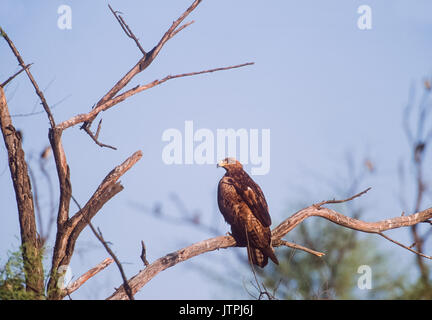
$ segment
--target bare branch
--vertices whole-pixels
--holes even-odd
[[[272,242],[272,246],[276,247],[281,246],[285,246],[300,250],[310,253],[319,257],[321,257],[325,255],[325,253],[319,252],[308,248],[297,244],[295,243],[289,242],[285,240],[276,240]]]
[[[184,27],[180,27],[180,30],[176,31],[177,28],[190,13],[200,4],[202,0],[195,0],[191,5],[177,20],[173,22],[171,26],[161,39],[157,45],[149,52],[150,59],[148,60],[152,61],[157,56],[159,52],[167,41],[173,37],[173,34],[175,34],[182,29],[184,29]]]
[[[26,66],[20,54],[13,43],[4,31],[4,30],[0,28],[1,34],[8,44],[21,66],[26,72],[35,90],[41,101],[43,107],[48,117],[51,127],[49,131],[49,138],[55,159],[60,188],[60,197],[57,220],[58,235],[61,234],[65,223],[68,219],[68,215],[71,191],[70,174],[61,140],[62,131],[55,128],[55,122],[50,109],[43,94],[30,71]],[[55,252],[53,256],[57,256]]]
[[[341,200],[337,200],[333,199],[334,200],[329,200],[323,201],[319,203],[314,205],[314,206],[318,208],[326,204],[337,204],[347,202],[359,197],[368,192],[371,188],[371,186],[363,191],[349,198]]]
[[[78,227],[78,224],[82,222],[83,218],[86,220],[91,220],[103,204],[106,203],[104,194],[111,195],[113,190],[118,183],[118,179],[123,175],[142,158],[142,151],[137,151],[129,157],[121,164],[115,167],[104,179],[92,196],[88,201],[84,207],[80,210],[71,218],[69,223],[72,228]],[[84,227],[87,222],[84,221]]]
[[[291,244],[282,240],[285,235],[307,218],[314,216],[321,217],[344,227],[368,233],[375,233],[383,236],[382,232],[388,230],[403,227],[408,227],[432,218],[432,208],[409,215],[405,216],[401,216],[376,222],[366,222],[348,217],[331,209],[319,207],[312,205],[301,210],[285,220],[272,230],[272,243],[279,244]],[[196,243],[167,255],[158,259],[129,280],[128,282],[134,294],[160,272],[179,263],[187,260],[195,256],[218,249],[232,247],[236,245],[235,239],[230,236],[221,236]],[[111,295],[107,300],[125,299],[127,296],[122,286]],[[330,200],[331,203],[343,200]],[[357,194],[353,199],[361,194]]]
[[[102,233],[99,228],[96,232],[96,230],[93,226],[89,220],[88,224],[94,234],[102,244],[106,250],[111,256],[114,260],[120,272],[121,276],[123,280],[123,285],[128,296],[129,300],[134,300],[134,295],[133,297],[132,291],[129,285],[122,265],[103,237]]]
[[[214,238],[199,242],[187,247],[174,252],[170,253],[163,257],[158,259],[149,265],[135,276],[131,278],[128,282],[133,294],[137,292],[147,283],[160,272],[179,263],[187,260],[195,256],[218,249],[231,247],[235,245],[235,240],[230,236],[221,236]],[[109,300],[126,299],[127,295],[122,284],[119,289],[116,290],[114,294],[107,298]]]
[[[142,47],[139,41],[127,24],[125,22],[123,18],[121,17],[119,12],[118,11],[114,11],[110,5],[108,3],[108,6],[110,10],[113,14],[119,23],[121,27],[127,36],[133,40],[134,40],[138,48],[139,48],[143,55],[145,57],[147,53],[146,52]]]
[[[141,241],[142,251],[140,257],[146,267],[150,264],[149,263],[146,258],[146,249],[144,241]]]
[[[117,148],[113,146],[106,144],[102,143],[98,140],[98,136],[100,132],[102,120],[102,118],[99,122],[97,130],[95,135],[92,133],[90,128],[89,123],[86,122],[82,127],[84,130],[92,139],[97,145],[101,147],[106,147],[115,150],[117,150]]]
[[[14,44],[10,39],[3,29],[0,26],[0,32],[8,44],[18,61],[20,66],[25,70],[36,92],[36,93],[39,97],[46,112],[51,125],[51,129],[55,127],[55,122],[45,98],[43,94],[40,90],[35,80],[28,67],[24,62],[20,54]]]
[[[50,109],[43,94],[30,71],[26,66],[20,54],[14,44],[1,27],[0,29],[0,33],[6,41],[17,59],[20,65],[26,72],[36,92],[39,97],[50,122],[51,128],[49,132],[49,138],[54,154],[60,187],[60,197],[58,214],[57,219],[58,229],[63,229],[63,224],[68,218],[68,214],[71,190],[70,178],[70,174],[61,140],[62,131],[55,128],[55,122]]]
[[[0,83],[0,87],[4,87],[3,88],[11,81],[17,76],[32,65],[32,63],[29,64],[22,68],[20,70],[10,77],[5,81],[1,84]]]
[[[203,71],[187,73],[179,74],[172,76],[170,75],[160,80],[155,80],[145,85],[137,86],[121,94],[101,105],[97,106],[88,113],[86,114],[80,114],[66,121],[59,124],[58,128],[63,130],[69,127],[85,121],[90,121],[96,117],[101,111],[105,111],[115,105],[123,101],[127,98],[139,92],[152,88],[165,82],[171,79],[202,74],[224,70],[228,70],[254,64],[253,62],[249,62],[243,64],[226,67],[212,69]]]
[[[51,298],[57,298],[61,297],[62,292],[59,292],[56,287],[56,271],[60,265],[69,265],[74,251],[75,244],[82,230],[87,226],[91,220],[104,205],[107,202],[118,193],[123,190],[123,186],[118,181],[121,176],[125,173],[138,161],[142,158],[142,151],[137,151],[122,163],[116,167],[106,176],[92,196],[80,210],[64,223],[63,227],[58,231],[55,244],[51,270],[51,277],[48,284],[49,293]],[[69,196],[72,197],[71,193]]]
[[[151,51],[138,61],[138,63],[124,76],[115,84],[113,88],[106,93],[99,101],[96,106],[96,108],[111,99],[122,89],[139,73],[146,69],[154,60],[166,42],[170,39],[172,34],[175,30],[182,22],[199,4],[203,0],[195,0],[193,4],[174,22],[158,43]]]
[[[102,261],[102,262],[79,277],[79,278],[69,285],[67,287],[65,290],[67,295],[71,294],[72,293],[82,286],[85,282],[110,265],[110,264],[115,261],[111,258],[107,258]]]
[[[136,94],[142,91],[152,88],[165,82],[169,80],[178,78],[183,77],[192,76],[201,74],[215,72],[238,68],[254,64],[254,62],[248,62],[248,63],[218,68],[195,72],[179,74],[175,75],[169,75],[160,80],[155,80],[147,84],[135,87],[122,93],[111,99],[102,104],[99,104],[88,113],[86,114],[79,114],[61,123],[57,127],[58,129],[63,130],[70,127],[80,123],[85,122],[82,128],[86,128],[86,122],[91,122],[100,112],[105,111],[123,101],[131,96]]]
[[[382,233],[378,233],[379,235],[388,240],[412,252],[421,257],[427,258],[428,259],[432,259],[432,256],[429,256],[422,253],[418,251],[412,249],[412,247],[416,245],[416,243],[414,243],[410,246],[409,247],[404,245],[401,243],[389,237]]]
[[[85,220],[86,223],[90,228],[93,233],[96,237],[102,244],[106,250],[110,255],[116,263],[118,267],[122,277],[126,293],[127,293],[128,297],[130,300],[134,300],[131,290],[127,281],[127,279],[122,265],[118,259],[105,240],[100,229],[96,229],[92,224],[89,218],[85,216],[86,222]],[[83,210],[82,209],[78,201],[72,196],[72,198],[75,203],[78,207],[81,212]]]
[[[177,33],[181,31],[192,24],[196,22],[193,20],[191,21],[186,23],[179,27],[171,34],[170,38],[174,37]]]

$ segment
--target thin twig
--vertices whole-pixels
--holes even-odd
[[[173,32],[172,33],[170,37],[171,38],[173,37],[178,33],[195,22],[194,20],[191,21],[186,23],[179,27]]]
[[[329,200],[323,201],[317,204],[315,204],[313,205],[317,208],[319,208],[323,205],[328,204],[337,204],[347,202],[359,197],[368,192],[371,188],[371,186],[363,191],[349,198],[341,200],[337,200],[333,199],[334,200]]]
[[[103,147],[109,148],[115,150],[117,150],[117,148],[113,146],[106,144],[102,143],[98,140],[98,136],[100,132],[102,119],[98,124],[98,128],[95,136],[93,133],[92,133],[88,123],[86,123],[80,128],[82,129],[87,133],[98,146]]]
[[[119,23],[121,27],[125,33],[128,37],[134,40],[137,46],[142,53],[144,57],[145,57],[147,53],[146,52],[142,47],[138,39],[129,27],[124,20],[120,15],[120,12],[116,11],[114,11],[110,5],[109,3],[108,6],[110,10],[113,14]]]
[[[97,140],[101,129],[102,120],[101,118],[98,124],[97,130],[95,134],[95,137]]]
[[[316,251],[311,249],[300,245],[295,243],[290,242],[285,240],[277,240],[271,243],[274,247],[281,246],[285,246],[300,250],[304,251],[317,256],[320,257],[324,256],[326,254],[318,251]]]
[[[28,117],[45,113],[45,109],[40,111],[31,112],[27,113],[11,114],[12,119],[13,118],[18,117]],[[71,94],[68,95],[51,105],[51,111],[53,110],[70,97],[71,97]]]
[[[10,39],[3,29],[0,26],[0,32],[8,44],[18,61],[20,66],[25,70],[35,90],[41,101],[50,122],[52,130],[56,126],[55,122],[50,109],[43,94],[26,64],[24,62],[19,52],[12,41]]]
[[[10,77],[5,81],[1,84],[0,83],[0,87],[4,87],[17,76],[31,66],[34,63],[31,63],[27,65],[26,66],[21,68],[20,70]]]
[[[111,258],[107,258],[102,261],[102,262],[82,275],[76,280],[72,283],[67,286],[66,291],[68,296],[82,286],[85,282],[110,265],[110,264],[115,261]]]
[[[127,295],[130,300],[134,300],[134,295],[133,297],[132,291],[127,281],[127,277],[126,276],[122,265],[103,237],[102,233],[98,227],[97,231],[96,229],[92,224],[90,220],[87,220],[86,222],[96,237],[102,244],[106,250],[114,260],[117,265],[122,277],[125,290]],[[81,212],[82,209],[80,205],[76,199],[71,195],[72,200],[73,200],[78,207]]]
[[[416,243],[414,243],[409,247],[385,235],[384,233],[380,232],[378,234],[388,240],[414,253],[416,253],[415,254],[428,259],[432,259],[432,256],[429,256],[422,253],[418,251],[412,249],[412,247],[416,245]]]
[[[142,251],[140,257],[146,267],[150,264],[149,263],[147,259],[146,258],[146,249],[144,241],[143,240],[141,241]]]

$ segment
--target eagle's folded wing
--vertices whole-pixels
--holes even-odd
[[[268,211],[268,206],[263,193],[260,187],[246,174],[230,179],[237,192],[248,206],[257,219],[264,225],[262,226],[269,227],[271,224],[271,218]]]

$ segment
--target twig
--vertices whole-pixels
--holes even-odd
[[[117,148],[113,146],[106,144],[102,143],[98,140],[98,136],[100,132],[102,119],[101,119],[98,125],[97,131],[95,135],[92,133],[88,123],[87,122],[80,128],[83,129],[88,134],[97,145],[101,147],[106,147],[115,150],[117,150]]]
[[[192,24],[196,22],[193,20],[191,21],[186,23],[179,27],[173,32],[172,33],[170,37],[170,39],[176,35],[176,34]]]
[[[85,282],[110,265],[110,264],[115,261],[111,258],[107,258],[102,261],[102,262],[82,275],[76,280],[72,283],[68,285],[68,286],[65,290],[68,296],[82,286]]]
[[[26,66],[21,68],[20,70],[10,77],[5,81],[1,84],[0,83],[0,87],[4,87],[3,88],[11,81],[17,76],[32,65],[34,63],[31,63],[27,65]]]
[[[51,129],[55,127],[55,122],[45,98],[43,94],[40,90],[35,80],[28,67],[24,62],[20,54],[15,46],[3,29],[0,26],[0,32],[8,44],[18,61],[20,66],[25,70],[36,92],[36,93],[39,97],[46,112],[51,125]]]
[[[313,205],[317,208],[319,208],[323,205],[328,204],[337,204],[347,202],[359,197],[368,192],[371,188],[371,186],[363,191],[349,198],[341,200],[337,200],[333,199],[334,200],[329,200],[323,201],[317,204],[315,204]]]
[[[109,3],[108,6],[110,10],[113,14],[119,23],[121,27],[128,37],[134,40],[137,46],[145,57],[147,53],[146,52],[142,47],[139,41],[127,24],[125,23],[124,19],[120,16],[120,12],[116,11],[114,11],[110,5]]]
[[[432,259],[432,256],[429,256],[417,251],[411,248],[417,244],[415,243],[409,247],[391,238],[380,232],[378,234],[388,240],[414,253],[419,256],[429,259]]]
[[[102,233],[99,228],[98,228],[97,232],[96,230],[93,226],[90,221],[88,221],[88,225],[89,225],[92,231],[98,239],[103,245],[106,250],[111,256],[114,260],[121,274],[121,276],[123,280],[123,284],[125,288],[126,293],[128,296],[129,300],[134,300],[134,295],[133,297],[132,291],[129,285],[122,265],[103,237]]]
[[[320,257],[324,256],[325,254],[326,253],[319,252],[300,245],[295,243],[289,242],[285,240],[276,240],[272,242],[272,245],[275,247],[281,246],[285,246],[300,250],[304,251],[317,256]]]
[[[143,240],[141,241],[142,251],[140,257],[146,267],[150,264],[149,263],[146,258],[146,249],[144,241]]]
[[[97,231],[96,229],[92,224],[89,218],[86,222],[89,227],[98,240],[100,241],[106,250],[110,255],[113,259],[118,267],[119,271],[120,271],[123,282],[125,289],[127,295],[130,300],[134,300],[134,298],[126,277],[122,264],[120,262],[103,237],[102,233],[98,227]],[[72,194],[72,199],[78,207],[81,212],[82,209],[80,205],[76,199],[75,199]]]
[[[99,120],[101,121],[99,121],[97,130],[95,134],[95,137],[97,140],[101,129],[102,119]]]
[[[13,118],[18,117],[28,117],[36,115],[44,114],[46,110],[42,110],[40,111],[31,112],[27,113],[11,114],[12,119]],[[57,107],[63,102],[71,96],[70,93],[69,95],[61,99],[52,105],[50,109],[53,110]]]

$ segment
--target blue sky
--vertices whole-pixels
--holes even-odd
[[[299,209],[298,201],[315,202],[335,196],[317,176],[330,177],[342,185],[349,180],[345,162],[346,153],[351,152],[360,165],[364,157],[370,157],[377,167],[377,172],[364,187],[372,186],[372,191],[360,201],[370,208],[364,218],[371,221],[399,215],[397,168],[400,157],[407,157],[408,145],[402,130],[402,110],[408,100],[409,89],[413,86],[420,92],[423,79],[431,74],[432,1],[389,1],[274,1],[267,3],[256,1],[204,0],[188,19],[197,21],[169,41],[153,64],[133,80],[130,87],[172,74],[195,71],[253,61],[255,65],[233,70],[174,80],[139,94],[103,113],[102,141],[117,147],[117,151],[99,148],[76,126],[64,132],[63,142],[70,168],[74,196],[84,204],[108,172],[138,149],[145,155],[121,180],[126,189],[108,203],[94,219],[123,262],[129,278],[142,268],[140,258],[140,240],[146,240],[149,261],[210,236],[189,227],[168,224],[140,212],[131,204],[138,203],[150,207],[161,201],[167,211],[176,212],[169,200],[170,193],[176,193],[190,210],[198,210],[205,221],[215,221],[228,231],[217,211],[216,186],[223,172],[214,165],[165,165],[160,156],[166,143],[161,140],[163,131],[173,127],[183,132],[185,120],[192,120],[196,129],[207,128],[215,132],[219,128],[251,128],[271,130],[271,170],[267,175],[254,177],[266,194],[274,224]],[[104,1],[21,1],[3,0],[0,11],[0,24],[15,43],[27,63],[33,62],[32,71],[51,106],[61,101],[52,111],[58,123],[78,113],[87,112],[109,88],[138,61],[140,53],[133,42],[125,36]],[[210,280],[192,266],[220,256],[233,256],[232,250],[223,250],[195,258],[157,276],[138,294],[136,298],[227,298],[223,287]],[[111,6],[122,13],[146,50],[151,49],[171,24],[192,1],[110,1]],[[18,221],[5,148],[0,145],[0,201],[3,213],[0,228],[0,257],[4,259],[8,250],[19,245]],[[29,117],[14,117],[15,126],[23,130],[26,155],[35,159],[47,143],[48,121],[44,113]],[[80,238],[71,266],[75,278],[108,256],[87,229]],[[11,114],[22,114],[42,110],[26,77],[22,74],[6,90]],[[121,280],[115,265],[110,267],[74,294],[76,298],[105,298]],[[18,70],[16,61],[5,42],[0,40],[0,79],[5,79]],[[59,30],[57,9],[62,3],[72,7],[72,30]],[[359,30],[357,8],[365,3],[372,8],[372,30]],[[393,246],[387,248],[408,262],[413,255]],[[396,232],[398,239],[409,241],[408,232]],[[56,184],[54,161],[47,163]],[[46,208],[49,198],[45,191],[40,198]],[[245,293],[233,292],[227,297],[245,297]]]

